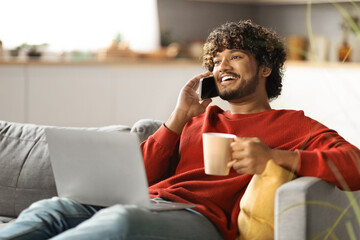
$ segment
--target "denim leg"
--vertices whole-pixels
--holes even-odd
[[[218,240],[223,239],[221,235],[216,228],[208,219],[198,212],[190,210],[182,210],[158,212],[151,211],[131,205],[116,205],[111,207],[101,210],[95,214],[92,218],[65,232],[53,238],[53,240],[63,240],[68,239],[85,240],[108,240],[123,239],[142,240],[169,239],[174,240],[179,239],[190,239],[197,240],[201,239],[214,240]]]
[[[54,197],[54,198],[46,200],[42,200],[34,203],[27,209],[22,212],[15,221],[1,231],[0,232],[0,239],[24,240],[47,239],[75,226],[88,219],[96,213],[99,209],[95,207],[83,205],[71,200],[63,198]]]

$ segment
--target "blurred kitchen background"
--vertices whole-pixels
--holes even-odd
[[[237,21],[241,19],[251,19],[261,25],[272,28],[288,41],[290,49],[295,49],[290,56],[296,60],[303,58],[310,60],[339,61],[339,50],[345,41],[353,47],[349,61],[360,62],[360,50],[358,44],[354,44],[356,35],[339,7],[346,11],[358,26],[360,12],[358,6],[355,2],[342,3],[330,0],[213,0],[96,0],[87,1],[83,0],[51,0],[1,0],[0,29],[0,39],[2,43],[2,56],[7,60],[14,60],[10,56],[23,59],[29,56],[36,59],[40,53],[42,59],[53,60],[87,60],[134,56],[141,57],[197,57],[201,52],[201,45],[206,38],[211,29],[227,21]],[[310,43],[318,48],[318,52],[311,51]],[[296,49],[303,51],[305,55],[296,54]],[[166,48],[171,45],[166,55]]]
[[[0,120],[62,126],[100,126],[116,124],[133,125],[138,119],[149,118],[165,121],[175,106],[178,92],[187,80],[205,70],[201,65],[200,57],[203,43],[211,30],[224,22],[250,19],[259,24],[276,30],[288,45],[289,59],[286,64],[283,95],[271,103],[274,108],[304,109],[306,114],[337,130],[348,139],[360,146],[360,42],[360,1],[304,0],[102,0],[2,0],[0,19]],[[213,102],[226,109],[227,104],[218,98]]]

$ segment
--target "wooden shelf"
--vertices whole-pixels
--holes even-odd
[[[0,66],[22,65],[37,66],[66,66],[97,65],[193,65],[201,67],[201,62],[198,60],[187,58],[163,59],[136,58],[122,58],[120,59],[96,60],[97,59],[89,60],[74,61],[56,60],[47,61],[45,60],[0,60]],[[324,67],[347,68],[360,68],[360,62],[348,62],[344,63],[340,62],[322,62],[300,61],[296,61],[290,60],[285,63],[286,66],[313,67]]]
[[[296,61],[290,60],[285,63],[285,66],[298,67],[318,68],[355,68],[360,69],[360,63],[358,62],[348,62],[344,63],[340,62],[322,62],[302,61]]]

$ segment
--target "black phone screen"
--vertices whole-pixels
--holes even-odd
[[[199,94],[200,92],[200,97],[202,100],[211,98],[219,96],[218,95],[218,91],[216,86],[214,77],[212,76],[208,76],[210,77],[207,77],[200,79],[200,87]]]

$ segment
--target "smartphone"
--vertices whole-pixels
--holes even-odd
[[[214,77],[212,76],[208,76],[210,77],[205,77],[201,79],[200,80],[199,93],[201,101],[202,100],[211,98],[219,96],[215,81]]]

